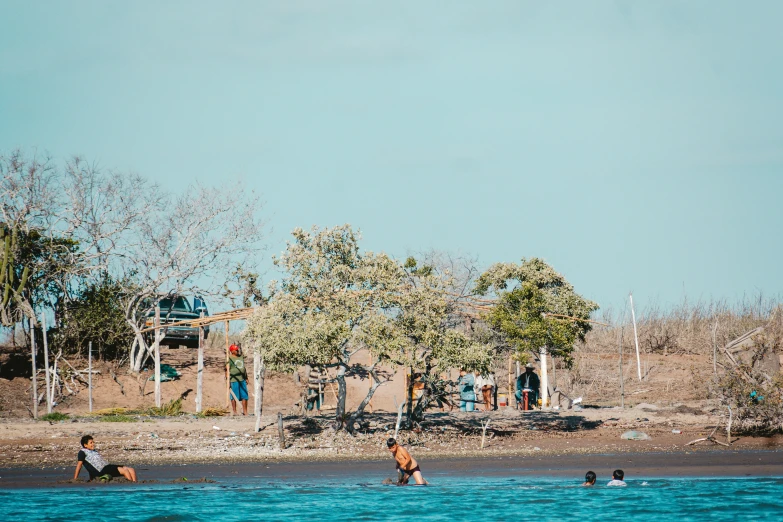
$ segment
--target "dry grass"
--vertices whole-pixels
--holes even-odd
[[[596,327],[577,348],[574,354],[574,364],[570,370],[558,367],[558,386],[576,396],[583,396],[587,402],[598,404],[620,404],[620,376],[622,372],[626,405],[644,402],[676,402],[712,399],[715,379],[725,374],[722,347],[746,332],[760,326],[775,330],[783,330],[783,308],[779,301],[758,297],[744,300],[734,307],[723,301],[686,301],[667,312],[655,304],[636,313],[639,342],[641,381],[638,377],[634,336],[629,312],[621,314],[605,313],[602,320],[616,327]],[[715,366],[712,359],[714,351],[717,355]],[[622,350],[622,367],[619,359]]]

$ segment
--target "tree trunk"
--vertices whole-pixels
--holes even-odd
[[[139,328],[132,321],[127,321],[131,326],[135,333],[135,339],[130,352],[129,362],[131,371],[137,374],[140,373],[145,363],[150,355],[151,350]]]
[[[340,364],[337,371],[336,380],[338,384],[338,392],[336,410],[335,429],[340,430],[344,425],[345,421],[346,399],[347,393],[345,377],[346,369],[345,364]]]
[[[363,416],[365,408],[369,403],[378,387],[384,383],[376,381],[370,388],[366,396],[354,412],[350,416],[347,422],[346,428],[349,433],[355,433],[355,423]]]
[[[422,394],[413,410],[412,417],[412,421],[419,423],[424,420],[424,412],[429,405],[431,401],[431,395],[430,391],[429,386],[424,386],[426,387],[422,390]]]
[[[413,377],[413,367],[411,367],[408,382],[408,386],[406,392],[407,410],[406,415],[407,419],[406,422],[407,426],[411,426],[413,419],[413,392],[414,388]]]

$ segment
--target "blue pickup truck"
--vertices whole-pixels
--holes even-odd
[[[192,307],[189,300],[181,295],[173,297],[165,297],[157,304],[160,308],[161,325],[199,318],[203,311],[205,316],[209,315],[206,303],[201,297],[194,297]],[[164,330],[165,335],[161,341],[161,345],[176,346],[184,346],[197,349],[199,341],[199,328],[186,325],[177,325],[169,327]],[[146,326],[153,326],[155,314],[154,307],[150,302],[150,310],[147,314]],[[209,331],[208,325],[204,330],[204,338],[207,339]],[[154,342],[154,334],[150,334],[149,343]]]

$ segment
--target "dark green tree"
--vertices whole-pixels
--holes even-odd
[[[485,320],[496,331],[516,350],[521,359],[528,358],[529,354],[538,352],[540,347],[545,346],[550,354],[562,358],[569,366],[572,360],[571,355],[576,342],[583,339],[592,326],[586,320],[599,308],[597,304],[580,296],[566,279],[540,258],[522,259],[521,264],[506,263],[493,265],[476,280],[475,292],[480,295],[495,294],[499,301],[484,316]],[[559,314],[577,318],[576,320],[554,317],[547,314]]]
[[[92,341],[95,352],[100,359],[118,359],[127,353],[127,348],[133,340],[134,332],[127,323],[121,298],[123,294],[133,287],[132,283],[115,281],[110,275],[104,273],[97,280],[83,285],[71,299],[61,307],[58,327],[52,331],[52,346],[62,348],[64,353],[86,353],[88,342]]]

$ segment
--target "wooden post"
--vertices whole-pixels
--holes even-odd
[[[320,414],[320,412],[324,402],[324,389],[321,377],[323,376],[319,375],[319,380],[318,387],[319,385],[318,394],[318,407],[317,409]]]
[[[635,318],[635,314],[632,296],[632,292],[629,295],[631,309],[633,326],[636,351],[637,367],[638,378],[641,383],[642,377],[640,359],[639,347],[637,329]]]
[[[547,354],[547,350],[545,346],[542,346],[539,353],[541,362],[541,401],[542,399],[541,409],[547,408],[548,392],[547,359],[546,361]]]
[[[156,407],[161,408],[161,385],[160,378],[161,380],[160,365],[160,345],[161,329],[160,306],[155,306],[155,328],[154,358],[155,392],[155,401]]]
[[[621,399],[621,408],[624,409],[624,384],[623,361],[623,329],[624,328],[620,327],[618,333],[619,364],[620,391]]]
[[[414,370],[412,365],[410,371],[408,383],[407,396],[406,403],[407,401],[407,418],[409,423],[411,423],[413,407],[413,387],[414,383],[413,380]]]
[[[51,383],[49,371],[48,347],[45,316],[45,311],[42,314],[42,328],[44,352],[45,374],[47,409],[47,414],[52,413],[52,399],[50,389]]]
[[[255,426],[255,433],[260,431],[261,416],[262,412],[265,370],[261,358],[260,353],[256,350],[254,353],[254,365],[253,369],[254,373],[254,396],[255,400],[254,405],[254,414],[256,419]]]
[[[89,409],[90,414],[93,410],[92,382],[92,341],[90,341],[88,347],[88,387]]]
[[[33,406],[33,416],[36,420],[38,417],[38,404],[37,383],[36,352],[34,319],[30,318],[29,321],[31,336],[32,373],[32,384]]]
[[[511,397],[514,396],[514,393],[512,381],[512,367],[513,359],[512,355],[509,355],[508,372],[508,392],[506,406],[510,408]]]
[[[716,317],[715,323],[712,329],[713,354],[713,367],[714,377],[717,377],[717,338],[718,320]]]
[[[228,361],[229,355],[229,321],[225,321],[225,335],[226,357],[226,361]],[[229,408],[230,402],[230,380],[229,373],[226,369],[226,408]]]
[[[204,329],[203,325],[199,325],[199,332],[198,356],[197,370],[197,383],[196,406],[196,413],[200,413],[202,411],[203,399],[203,384],[204,362]],[[203,310],[200,314],[200,318],[204,319],[204,313]]]
[[[280,443],[280,448],[281,450],[285,449],[286,445],[285,444],[285,439],[282,413],[278,412],[278,428]]]

